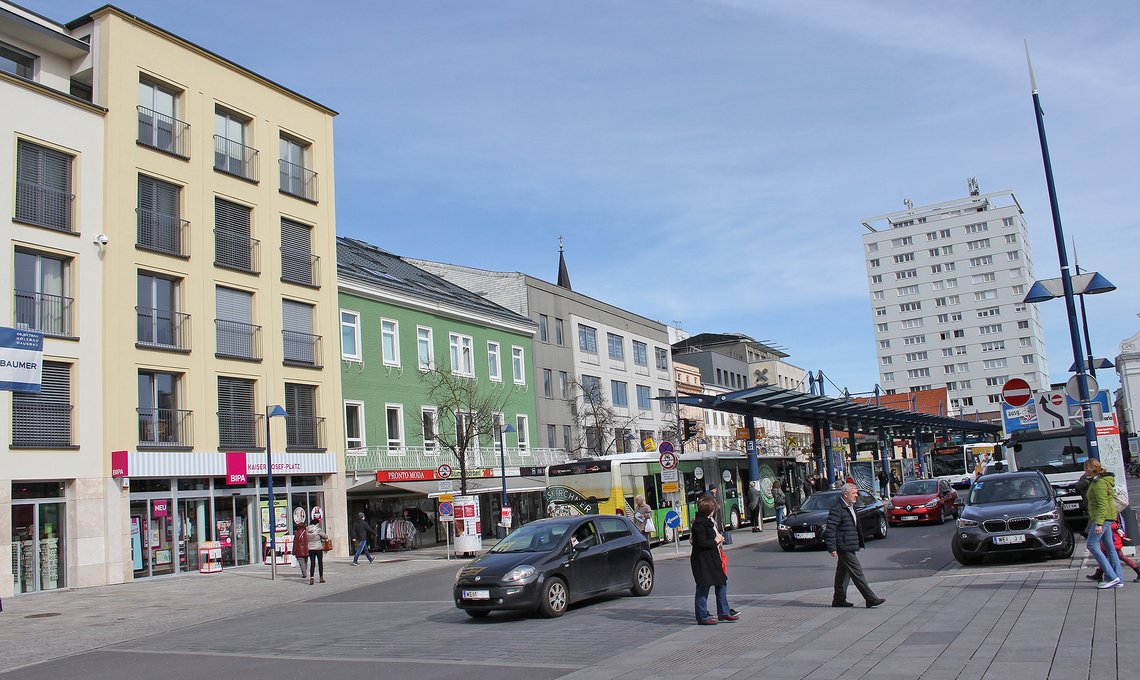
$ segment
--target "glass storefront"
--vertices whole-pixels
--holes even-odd
[[[61,588],[66,585],[65,553],[66,537],[65,529],[66,503],[64,499],[64,486],[62,482],[32,483],[13,482],[12,487],[11,529],[12,543],[12,561],[15,593],[24,593]]]
[[[149,479],[131,481],[131,510],[132,556],[135,578],[199,570],[198,549],[202,541],[221,542],[223,567],[232,567],[262,562],[268,550],[269,528],[265,478],[251,477],[248,486],[228,486],[224,477],[213,478]],[[274,497],[290,516],[294,508],[303,507],[307,518],[314,505],[324,505],[321,476],[281,477],[274,475]],[[289,532],[290,520],[284,524],[284,531]],[[278,540],[285,534],[278,528]],[[265,513],[258,511],[264,502]]]

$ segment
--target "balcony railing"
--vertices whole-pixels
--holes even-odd
[[[179,409],[148,409],[138,408],[139,426],[139,447],[192,447],[192,411]]]
[[[73,232],[72,223],[72,204],[75,194],[42,185],[25,181],[16,181],[15,219],[20,222],[67,232]]]
[[[215,319],[216,329],[216,356],[221,357],[260,361],[262,357],[261,346],[261,326],[247,323],[219,319]]]
[[[72,404],[46,403],[37,399],[25,401],[15,396],[12,405],[12,445],[18,447],[49,448],[57,447],[62,448],[73,446],[72,435]]]
[[[72,324],[72,298],[28,291],[15,290],[14,295],[14,323],[17,328],[38,331],[46,335],[58,337],[73,337]]]
[[[258,151],[239,142],[219,135],[214,135],[215,147],[215,169],[222,172],[255,182],[259,182],[259,155]]]
[[[318,192],[317,173],[302,166],[287,161],[279,158],[280,176],[280,191],[312,202],[318,202]]]
[[[321,336],[297,331],[283,330],[284,363],[317,367],[322,366],[321,361],[322,351]]]
[[[137,247],[144,249],[181,257],[189,257],[189,221],[180,218],[176,215],[168,215],[152,211],[137,209]]]
[[[320,284],[320,260],[319,256],[293,252],[292,250],[283,247],[281,250],[282,266],[281,280],[317,288]]]
[[[139,125],[138,130],[138,143],[182,158],[189,158],[190,141],[189,124],[169,116],[142,106],[138,106]]]
[[[262,443],[263,423],[264,414],[253,412],[226,411],[217,413],[219,433],[219,446],[222,448],[242,450],[260,449],[264,448]]]
[[[136,306],[138,329],[137,341],[138,345],[150,348],[180,351],[190,351],[190,346],[189,340],[191,336],[190,315],[185,313],[170,310],[142,308]]]
[[[325,417],[311,417],[288,415],[285,417],[287,430],[286,447],[292,449],[325,449],[324,428]]]
[[[252,238],[247,234],[221,229],[215,229],[215,266],[256,274],[260,274],[260,240]]]
[[[369,472],[394,469],[433,469],[444,463],[451,465],[458,475],[458,465],[451,451],[442,447],[404,446],[400,447],[378,446],[346,449],[345,471]],[[508,447],[505,452],[505,467],[542,467],[572,461],[572,457],[566,450],[547,448],[529,448],[522,449]],[[466,466],[469,471],[479,468],[490,468],[499,469],[501,463],[498,449],[486,446],[476,450],[468,450],[466,457]]]

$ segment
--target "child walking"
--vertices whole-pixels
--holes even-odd
[[[1118,556],[1121,562],[1134,570],[1136,577],[1132,582],[1140,582],[1140,565],[1134,560],[1123,553],[1123,541],[1128,538],[1121,527],[1121,522],[1115,522],[1116,527],[1113,533],[1113,543]],[[1095,581],[1100,581],[1103,576],[1103,572],[1099,567],[1093,575],[1086,575],[1086,578]]]

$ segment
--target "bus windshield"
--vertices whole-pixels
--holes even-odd
[[[953,452],[935,452],[931,454],[932,468],[932,475],[938,477],[960,475],[964,475],[973,470],[967,470],[965,451],[960,449]]]
[[[1083,433],[1080,437],[1069,436],[1018,442],[1014,448],[1018,470],[1039,470],[1045,474],[1081,471],[1088,457],[1085,451]]]

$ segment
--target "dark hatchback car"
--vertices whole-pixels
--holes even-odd
[[[979,564],[987,555],[1005,553],[1036,553],[1055,558],[1068,558],[1073,554],[1075,542],[1073,534],[1065,525],[1062,505],[1044,474],[1037,471],[984,474],[975,482],[961,511],[951,546],[955,558],[963,565]]]
[[[798,547],[809,547],[822,546],[824,542],[828,514],[833,506],[841,502],[841,490],[829,490],[814,493],[795,511],[789,514],[777,528],[780,547],[787,551],[791,551]],[[888,530],[886,511],[883,503],[865,491],[860,490],[854,504],[856,515],[859,520],[864,537],[885,538]]]
[[[654,564],[648,540],[626,517],[613,515],[591,515],[537,520],[517,529],[476,560],[458,571],[454,586],[454,600],[457,607],[476,619],[496,610],[537,610],[546,617],[560,617],[572,602],[619,591],[629,591],[638,596],[648,595],[654,586]]]

